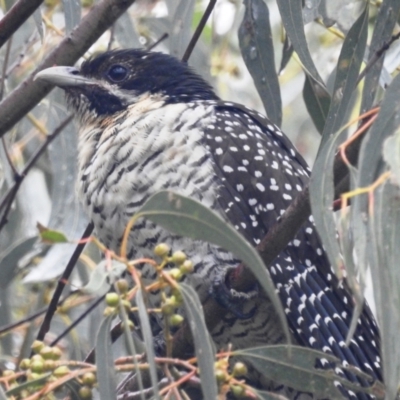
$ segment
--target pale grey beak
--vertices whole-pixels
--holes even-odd
[[[79,71],[77,68],[68,66],[58,66],[45,69],[36,74],[34,80],[38,79],[43,80],[56,86],[64,87],[79,86],[93,84],[93,82],[89,79],[79,75]]]

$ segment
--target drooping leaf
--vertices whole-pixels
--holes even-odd
[[[200,370],[201,384],[204,399],[217,399],[218,395],[218,390],[214,370],[214,364],[215,356],[205,322],[202,307],[197,293],[191,286],[181,283],[180,287],[189,324],[193,337],[195,349],[195,353],[198,361],[198,365]]]
[[[43,41],[44,33],[42,22],[42,16],[40,8],[37,8],[33,14],[33,18],[35,22],[38,32],[42,41]]]
[[[102,400],[117,400],[116,389],[117,389],[113,355],[112,350],[112,345],[110,335],[111,321],[112,323],[113,316],[108,316],[103,319],[100,324],[96,339],[95,349],[96,355],[97,379],[100,398]]]
[[[87,294],[94,294],[98,296],[103,296],[108,292],[115,281],[122,276],[122,275],[126,270],[126,266],[123,264],[115,260],[102,260],[91,273],[89,281],[80,291]]]
[[[270,346],[263,346],[234,351],[232,355],[239,355],[247,360],[265,377],[303,392],[311,392],[315,394],[320,398],[338,399],[343,399],[342,395],[336,386],[334,381],[339,381],[345,386],[354,391],[360,391],[360,386],[351,383],[344,378],[340,378],[331,371],[318,368],[315,367],[318,359],[324,358],[332,362],[340,364],[340,361],[334,357],[325,353],[308,348],[296,346],[278,345],[272,345]],[[365,379],[366,374],[354,371],[353,373],[358,374]]]
[[[351,28],[345,38],[341,51],[337,67],[332,99],[322,135],[321,147],[325,144],[329,137],[331,135],[339,130],[345,122],[345,118],[351,101],[352,94],[356,87],[357,79],[365,51],[368,29],[368,24],[369,8],[367,3],[363,12]]]
[[[279,84],[275,66],[274,49],[269,18],[269,11],[266,3],[262,0],[245,0],[245,14],[239,30],[239,42],[242,55],[246,65],[255,83],[258,92],[260,96],[269,119],[279,127],[282,121],[282,105]]]
[[[291,58],[293,54],[294,50],[293,46],[290,41],[289,37],[285,34],[285,39],[282,51],[282,57],[278,75],[280,75],[287,65]]]
[[[377,53],[390,38],[393,32],[400,10],[400,2],[396,0],[384,0],[379,8],[379,12],[377,16],[369,50],[368,60],[373,59]],[[374,63],[366,74],[362,96],[361,113],[363,113],[371,108],[374,102],[378,86],[379,86],[379,78],[381,74],[384,58],[382,57]]]
[[[81,17],[81,5],[80,0],[62,0],[63,8],[64,12],[65,22],[66,34],[69,34],[75,27],[80,21]]]
[[[205,241],[215,244],[231,252],[245,263],[252,272],[273,303],[280,319],[283,328],[287,338],[290,340],[290,336],[285,315],[283,309],[282,305],[275,291],[274,285],[260,257],[255,249],[232,227],[215,213],[207,208],[199,202],[173,192],[174,191],[160,191],[149,198],[145,204],[140,208],[135,216],[135,219],[142,217],[148,218],[172,232],[182,236]]]
[[[141,289],[139,289],[135,297],[136,302],[138,309],[140,324],[141,329],[146,349],[147,359],[148,364],[149,362],[150,375],[155,399],[160,399],[157,384],[158,381],[155,360],[154,345],[154,341],[152,331],[150,325],[149,316],[146,308],[144,303],[143,296]]]
[[[331,136],[322,148],[314,164],[310,181],[310,200],[312,213],[317,229],[325,248],[330,262],[340,280],[344,271],[340,268],[341,264],[341,258],[339,245],[336,239],[336,225],[332,208],[334,197],[334,185],[333,164],[338,145],[343,139],[343,132],[339,132]]]
[[[6,395],[5,399],[10,400],[11,396],[15,396],[19,394],[22,391],[33,387],[37,384],[39,386],[44,385],[48,379],[51,375],[51,373],[44,373],[46,374],[42,374],[39,378],[31,380],[21,383],[7,391],[6,391],[5,395]]]
[[[307,109],[312,119],[315,126],[320,134],[322,134],[325,125],[326,119],[328,114],[331,101],[330,97],[326,90],[321,90],[321,86],[312,79],[306,74],[305,77],[305,82],[303,92],[303,98]]]
[[[400,130],[397,130],[395,134],[384,141],[383,150],[383,156],[386,163],[390,166],[392,175],[391,177],[392,181],[399,185],[400,185]]]
[[[316,68],[311,56],[306,39],[304,31],[303,15],[302,10],[302,1],[284,0],[277,0],[277,2],[284,27],[289,37],[294,49],[298,55],[303,66],[306,71],[314,81],[318,82],[321,86],[321,90],[326,90],[325,85]]]

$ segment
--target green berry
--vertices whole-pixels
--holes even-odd
[[[192,261],[190,260],[185,260],[180,267],[180,271],[184,274],[192,273],[194,270],[194,266]]]
[[[36,340],[32,343],[31,348],[34,353],[39,353],[44,346],[45,348],[45,344],[42,341]]]
[[[116,286],[121,294],[126,294],[129,289],[129,284],[127,280],[125,279],[120,279],[116,281]]]
[[[49,346],[45,346],[41,349],[40,354],[45,360],[52,359],[53,355],[53,348]]]
[[[48,359],[44,361],[44,371],[51,371],[55,369],[56,365],[55,361],[53,360]]]
[[[42,361],[32,361],[30,367],[31,371],[37,373],[42,373],[44,370],[44,362]]]
[[[160,257],[164,257],[168,256],[169,252],[170,252],[170,248],[167,244],[163,243],[159,243],[161,244],[156,245],[154,249],[155,256],[156,255]]]
[[[169,321],[170,325],[176,327],[174,326],[178,326],[183,322],[184,318],[181,315],[177,314],[174,314],[170,316]]]
[[[86,386],[82,386],[79,390],[79,394],[80,398],[85,399],[92,399],[92,391],[90,387]]]
[[[186,254],[184,252],[180,251],[177,251],[173,253],[171,258],[172,262],[179,265],[183,263],[187,258]]]
[[[227,376],[226,372],[220,369],[216,369],[215,372],[215,376],[218,383],[221,384],[227,381]]]
[[[183,275],[179,268],[173,268],[167,272],[169,273],[169,274],[174,280],[179,281],[181,279]]]
[[[39,354],[36,354],[32,356],[31,359],[31,363],[36,361],[43,362],[44,362],[44,358]]]
[[[128,330],[132,331],[134,328],[134,323],[130,320],[127,321]],[[124,329],[125,329],[125,321],[121,323],[121,328]]]
[[[66,366],[60,366],[53,371],[53,375],[58,378],[60,378],[70,373],[70,369]]]
[[[97,380],[95,374],[91,372],[86,372],[82,377],[82,381],[84,385],[91,386],[95,384]]]
[[[115,307],[106,307],[103,312],[103,314],[106,318],[107,317],[115,313]]]
[[[247,367],[244,363],[240,362],[236,362],[234,365],[232,374],[234,375],[232,376],[238,377],[246,375],[248,371],[247,368]]]
[[[27,358],[23,359],[22,359],[19,365],[19,368],[22,370],[26,370],[30,368],[30,366],[31,360]]]
[[[231,385],[230,388],[233,395],[237,398],[239,398],[244,397],[245,393],[245,388],[243,386],[239,385]]]
[[[58,347],[52,347],[51,359],[54,360],[59,360],[61,358],[62,354],[62,352],[60,348]]]
[[[112,307],[117,307],[119,303],[120,299],[120,297],[117,293],[113,292],[111,293],[107,293],[106,298],[105,297],[107,306]]]

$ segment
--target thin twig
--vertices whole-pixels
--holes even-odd
[[[106,295],[104,295],[100,297],[94,302],[70,325],[58,336],[51,342],[49,346],[54,346],[73,329],[91,312],[104,300],[105,296]]]
[[[204,28],[209,17],[215,6],[217,0],[210,0],[210,1],[199,23],[193,36],[192,37],[190,42],[182,58],[183,63],[188,61],[195,46]]]
[[[395,41],[399,39],[400,37],[400,31],[399,33],[391,37],[391,38],[388,42],[384,43],[380,49],[376,51],[372,58],[369,60],[367,64],[363,70],[359,75],[357,79],[356,86],[357,86],[367,73],[373,66],[382,56],[390,47],[393,43]]]
[[[26,165],[21,173],[16,172],[14,177],[15,179],[14,185],[11,187],[0,202],[0,211],[4,209],[3,214],[0,221],[0,232],[7,222],[7,218],[12,204],[21,184],[27,175],[30,170],[36,163],[40,156],[42,155],[49,145],[62,131],[72,120],[73,116],[70,115],[65,119],[61,123],[51,134],[47,136],[45,141],[32,157],[30,161]]]
[[[73,31],[61,41],[59,45],[53,49],[36,69],[16,88],[0,104],[0,138],[44,97],[52,90],[53,85],[40,81],[34,81],[35,75],[42,69],[51,67],[55,65],[73,65],[92,45],[136,0],[103,0],[94,5],[88,14],[84,17]],[[28,3],[34,0],[23,0]]]
[[[169,37],[169,35],[168,33],[164,33],[161,37],[152,44],[149,46],[148,46],[147,50],[149,51],[153,50],[156,46]]]
[[[90,236],[92,232],[94,227],[91,221],[87,226],[83,234],[80,242],[75,249],[62,275],[59,279],[58,283],[52,298],[48,307],[48,309],[37,335],[37,340],[43,340],[46,334],[50,328],[51,321],[56,311],[58,303],[64,288],[76,264],[76,263],[86,244],[85,240]]]
[[[15,3],[0,21],[0,49],[4,44],[19,28],[36,10],[42,4],[44,0],[20,0]]]

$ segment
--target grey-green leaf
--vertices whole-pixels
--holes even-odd
[[[214,371],[214,365],[215,355],[212,348],[211,342],[205,322],[201,303],[195,290],[190,286],[183,283],[180,284],[180,288],[184,303],[189,325],[193,336],[195,351],[200,371],[201,385],[204,399],[217,399],[218,395],[218,391]]]
[[[97,377],[100,399],[101,400],[116,400],[117,397],[116,392],[116,379],[114,365],[114,360],[112,350],[112,345],[110,335],[111,321],[112,323],[113,316],[108,316],[102,320],[97,334],[95,348],[97,373]]]
[[[138,309],[140,324],[141,329],[145,344],[147,356],[147,362],[149,363],[150,375],[155,399],[160,399],[160,398],[157,386],[158,379],[157,378],[157,374],[155,360],[154,345],[154,341],[149,319],[148,313],[143,300],[143,295],[141,289],[139,289],[135,297],[136,302]]]
[[[246,65],[253,79],[269,119],[278,126],[281,126],[282,118],[282,106],[279,83],[275,65],[274,49],[269,18],[269,11],[266,3],[262,0],[245,0],[245,14],[239,30],[239,42],[242,55]]]
[[[301,1],[285,0],[277,0],[278,5],[283,24],[293,46],[300,59],[300,60],[308,74],[317,82],[321,85],[321,90],[326,90],[325,85],[316,68],[309,51],[305,35],[303,22],[302,3]]]
[[[90,294],[94,294],[98,296],[102,296],[106,294],[110,289],[112,284],[126,271],[126,265],[114,260],[102,260],[91,273],[89,281],[85,286],[80,289],[82,293]]]
[[[368,60],[374,59],[379,51],[386,42],[390,39],[400,11],[400,2],[397,0],[384,0],[380,6],[378,15],[376,19],[373,35],[371,41]],[[376,94],[379,83],[379,79],[382,69],[384,59],[381,56],[371,67],[367,73],[365,79],[362,97],[361,112],[363,113],[371,108],[375,99]]]
[[[305,75],[305,82],[303,92],[303,98],[307,109],[312,119],[315,126],[320,134],[323,132],[331,101],[330,97],[327,91],[321,90],[321,86],[306,74]]]
[[[391,179],[399,185],[400,185],[400,131],[398,130],[394,135],[386,139],[384,143],[383,150],[383,156],[386,163],[390,166],[392,175]]]
[[[63,7],[65,20],[66,33],[69,34],[79,22],[81,18],[81,5],[79,0],[62,0]]]
[[[145,204],[138,211],[137,216],[142,216],[150,219],[154,222],[179,235],[213,243],[231,252],[245,263],[252,272],[273,303],[278,314],[287,338],[290,341],[290,336],[286,319],[282,305],[275,291],[274,285],[268,273],[264,264],[256,250],[231,226],[220,218],[217,214],[207,208],[199,202],[170,191],[160,191],[149,198]]]
[[[338,131],[345,122],[345,117],[348,111],[352,96],[352,94],[356,87],[357,79],[365,51],[368,29],[368,24],[369,8],[367,3],[363,12],[350,29],[344,41],[339,58],[336,74],[332,99],[321,140],[321,147],[326,143],[330,135]]]

